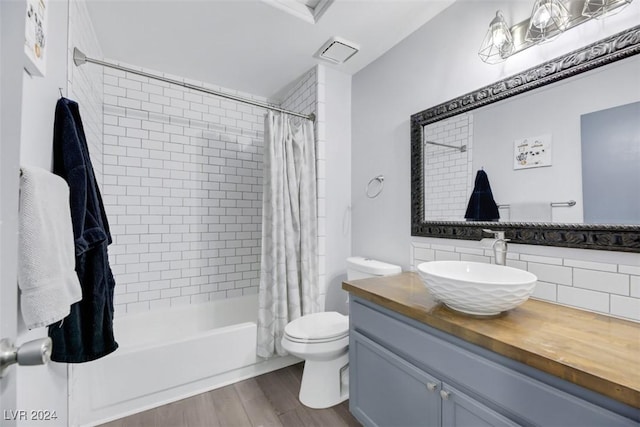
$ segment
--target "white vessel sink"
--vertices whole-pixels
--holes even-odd
[[[434,261],[418,264],[418,271],[425,285],[435,298],[454,310],[469,314],[481,316],[492,316],[516,307],[526,301],[533,291],[537,278],[533,273],[510,267],[498,265],[463,261]]]

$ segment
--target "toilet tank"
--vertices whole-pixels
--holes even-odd
[[[387,276],[401,273],[401,267],[399,266],[368,258],[360,257],[349,257],[347,260],[347,280],[354,280],[379,276]]]

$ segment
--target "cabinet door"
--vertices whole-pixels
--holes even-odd
[[[412,426],[439,427],[441,422],[441,399],[439,393],[442,384],[436,379],[372,341],[354,331],[350,338],[350,410],[365,426]]]
[[[461,427],[465,426],[472,427],[498,427],[517,426],[517,424],[502,415],[487,407],[447,384],[443,382],[440,394],[442,398],[442,427]]]

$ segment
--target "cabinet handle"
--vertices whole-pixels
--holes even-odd
[[[437,384],[432,382],[428,382],[427,385],[428,390],[430,391],[434,391],[436,390],[438,386]]]
[[[441,390],[440,393],[441,398],[444,400],[448,400],[450,396],[450,392],[443,390]]]

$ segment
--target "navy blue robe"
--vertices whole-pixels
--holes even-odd
[[[56,104],[54,131],[54,173],[65,179],[70,187],[70,205],[75,243],[76,261],[76,269],[82,288],[82,300],[72,305],[70,314],[61,321],[49,326],[49,334],[53,342],[52,360],[59,362],[79,363],[98,359],[116,350],[118,346],[113,336],[113,295],[115,283],[108,261],[107,246],[112,242],[107,219],[90,158],[85,135],[77,103],[62,97]]]
[[[498,207],[494,200],[488,177],[484,170],[478,170],[475,181],[475,186],[470,198],[465,215],[466,221],[498,221],[500,217]]]

